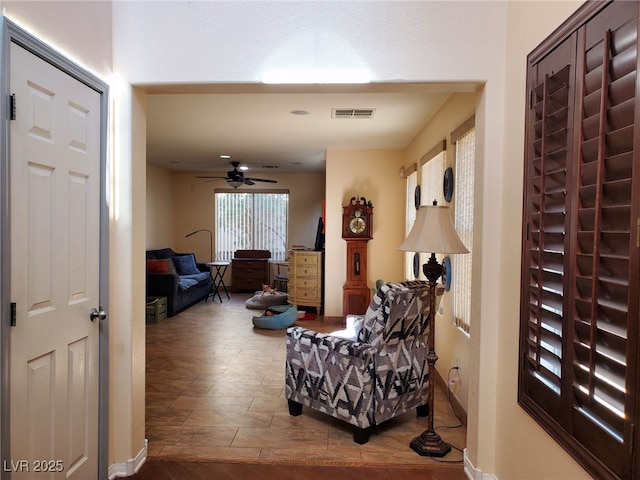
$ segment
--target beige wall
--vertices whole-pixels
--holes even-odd
[[[545,3],[531,2],[509,2],[507,35],[504,145],[504,159],[501,176],[504,180],[500,184],[505,200],[499,213],[501,228],[500,232],[502,257],[498,288],[500,292],[500,314],[498,326],[491,334],[496,338],[496,356],[498,360],[495,364],[496,386],[490,408],[495,409],[495,461],[487,463],[485,470],[494,472],[499,479],[531,479],[546,478],[574,480],[592,478],[517,405],[517,374],[519,323],[520,273],[524,139],[526,55],[578,8],[584,2],[578,1],[564,1]]]
[[[118,150],[115,155],[121,163],[117,171],[117,182],[119,186],[115,191],[119,197],[117,210],[113,209],[110,257],[114,270],[110,277],[111,306],[121,308],[116,322],[111,322],[110,343],[110,398],[115,400],[110,405],[110,418],[109,445],[110,463],[125,464],[130,470],[133,458],[145,453],[145,357],[146,353],[144,312],[146,303],[144,242],[145,222],[145,187],[146,165],[131,159],[146,155],[146,94],[122,84],[122,95],[126,100],[119,103],[128,107],[122,109],[120,119],[115,123],[120,126],[119,133],[121,141],[116,143]]]
[[[228,188],[225,182],[207,182],[201,179],[196,179],[195,175],[217,175],[225,172],[179,173],[149,165],[147,176],[147,248],[171,247],[178,251],[194,252],[198,261],[208,261],[210,257],[210,244],[209,235],[204,232],[185,239],[186,234],[199,229],[208,229],[213,233],[214,255],[215,257],[215,231],[214,194],[216,188]],[[325,174],[265,174],[261,173],[259,177],[277,180],[277,184],[259,184],[241,187],[242,191],[266,189],[281,189],[290,191],[288,245],[304,245],[313,249],[315,243],[318,221],[322,214],[322,204],[325,193]],[[230,285],[230,268],[225,277],[225,284]]]
[[[163,168],[158,167],[147,163],[146,176],[146,237],[145,249],[156,249],[173,246],[174,242],[174,213],[172,185],[172,172]]]
[[[12,1],[0,0],[3,15],[86,69],[103,78],[113,73],[112,43],[112,18],[111,3],[107,1],[93,1],[89,2],[75,1]]]
[[[294,4],[279,2],[13,2],[1,1],[6,15],[98,75],[119,71],[128,82],[258,82],[266,59],[288,40],[295,45],[296,33],[332,31],[337,19],[353,18],[368,7],[367,16],[358,15],[368,28],[342,30],[342,40],[349,47],[323,54],[351,66],[352,58],[341,57],[340,52],[352,52],[375,73],[375,81],[483,81],[477,105],[477,150],[482,166],[478,189],[483,212],[481,292],[479,319],[472,327],[469,349],[469,420],[467,450],[474,478],[523,479],[571,479],[590,478],[517,404],[519,274],[526,55],[581,5],[583,1],[453,2],[305,2],[296,5],[313,23],[286,22]],[[130,92],[128,104],[115,103],[114,125],[120,136],[114,140],[114,189],[119,195],[111,200],[111,326],[111,355],[119,359],[111,368],[110,462],[125,462],[140,451],[143,432],[144,325],[134,323],[137,315],[143,315],[145,204],[144,97]],[[374,206],[374,239],[370,243],[370,282],[379,277],[391,280],[402,276],[402,256],[393,252],[403,237],[404,182],[398,177],[398,169],[405,161],[404,152],[336,152],[327,154],[327,248],[328,314],[340,315],[344,274],[344,242],[340,237],[340,207],[353,195],[371,196]],[[302,48],[299,55],[288,55],[291,63],[313,62]],[[242,18],[252,28],[238,29],[232,19]],[[374,28],[391,21],[394,28]],[[149,56],[150,51],[163,51],[163,55]],[[223,45],[235,45],[232,52]],[[215,22],[221,29],[209,28]]]
[[[473,93],[465,94],[458,93],[452,96],[426,125],[407,147],[405,154],[405,168],[413,164],[420,166],[420,159],[435,146],[446,140],[447,146],[446,159],[447,166],[455,166],[455,151],[452,144],[450,135],[453,130],[475,113],[478,94]],[[450,368],[459,364],[458,381],[452,388],[452,393],[467,412],[470,378],[469,361],[469,349],[470,337],[452,323],[452,296],[450,292],[445,292],[441,301],[442,315],[437,315],[436,322],[436,350],[438,357],[436,368],[441,377],[446,379]],[[479,247],[482,242],[482,218],[479,216],[474,219],[474,241]],[[474,282],[478,289],[483,287],[479,282]],[[479,321],[479,318],[472,318],[471,321]],[[478,311],[476,306],[472,311]],[[479,269],[478,265],[473,265]]]
[[[144,288],[143,246],[145,226],[144,164],[132,162],[135,156],[145,156],[145,97],[135,93],[127,83],[114,74],[112,46],[112,6],[110,2],[2,1],[0,5],[5,16],[79,65],[105,80],[110,86],[110,112],[108,148],[109,174],[108,196],[109,218],[109,304],[102,305],[109,308],[109,448],[108,463],[120,470],[130,468],[136,456],[145,454],[144,409],[144,327]]]
[[[229,188],[225,182],[208,182],[195,178],[198,173],[174,173],[173,178],[174,230],[174,244],[177,249],[183,251],[196,251],[198,259],[209,257],[209,242],[194,237],[184,238],[187,233],[204,227],[215,233],[214,197],[215,189]],[[260,177],[277,180],[277,184],[257,184],[253,186],[241,186],[239,191],[279,189],[288,190],[290,195],[289,202],[290,207],[289,218],[289,245],[303,244],[309,247],[314,247],[318,219],[322,214],[322,202],[324,198],[325,174],[266,174],[260,173]],[[215,175],[224,173],[201,172],[200,175]],[[206,240],[206,234],[201,237]]]
[[[386,281],[398,281],[403,279],[403,254],[396,249],[404,239],[404,215],[405,181],[400,176],[399,172],[404,160],[404,152],[400,150],[335,150],[327,152],[326,165],[326,207],[325,296],[324,313],[329,316],[342,316],[343,294],[342,289],[346,279],[346,242],[341,238],[342,206],[347,204],[351,197],[364,197],[373,202],[373,239],[368,242],[368,284],[373,287],[377,279],[381,278]]]

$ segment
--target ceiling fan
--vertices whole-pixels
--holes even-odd
[[[232,161],[231,164],[234,167],[233,170],[228,171],[226,177],[220,176],[198,176],[195,178],[202,178],[214,180],[217,179],[223,179],[227,181],[227,183],[235,189],[239,187],[244,184],[247,185],[253,185],[257,182],[277,183],[277,181],[271,179],[253,178],[245,177],[243,172],[238,169],[240,162]]]

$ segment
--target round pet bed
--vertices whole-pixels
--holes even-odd
[[[284,329],[294,324],[298,316],[297,306],[289,304],[287,305],[277,305],[268,307],[265,311],[264,315],[260,316],[254,316],[252,320],[254,327],[266,329]]]
[[[264,293],[264,295],[262,291],[256,292],[256,294],[245,302],[247,308],[263,310],[269,306],[278,305],[282,305],[287,304],[288,300],[288,295],[286,292]]]

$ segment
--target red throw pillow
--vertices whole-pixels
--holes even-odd
[[[150,259],[152,260],[147,260],[147,273],[168,273],[169,271],[166,260],[162,259],[160,260],[156,260]]]

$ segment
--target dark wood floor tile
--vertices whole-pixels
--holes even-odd
[[[329,478],[333,480],[388,480],[389,478],[407,480],[468,480],[461,467],[452,467],[444,465],[436,467],[413,467],[399,466],[382,468],[349,464],[342,466],[256,463],[182,462],[176,462],[157,460],[152,460],[145,463],[137,474],[130,478],[137,480],[254,480],[325,480]]]

